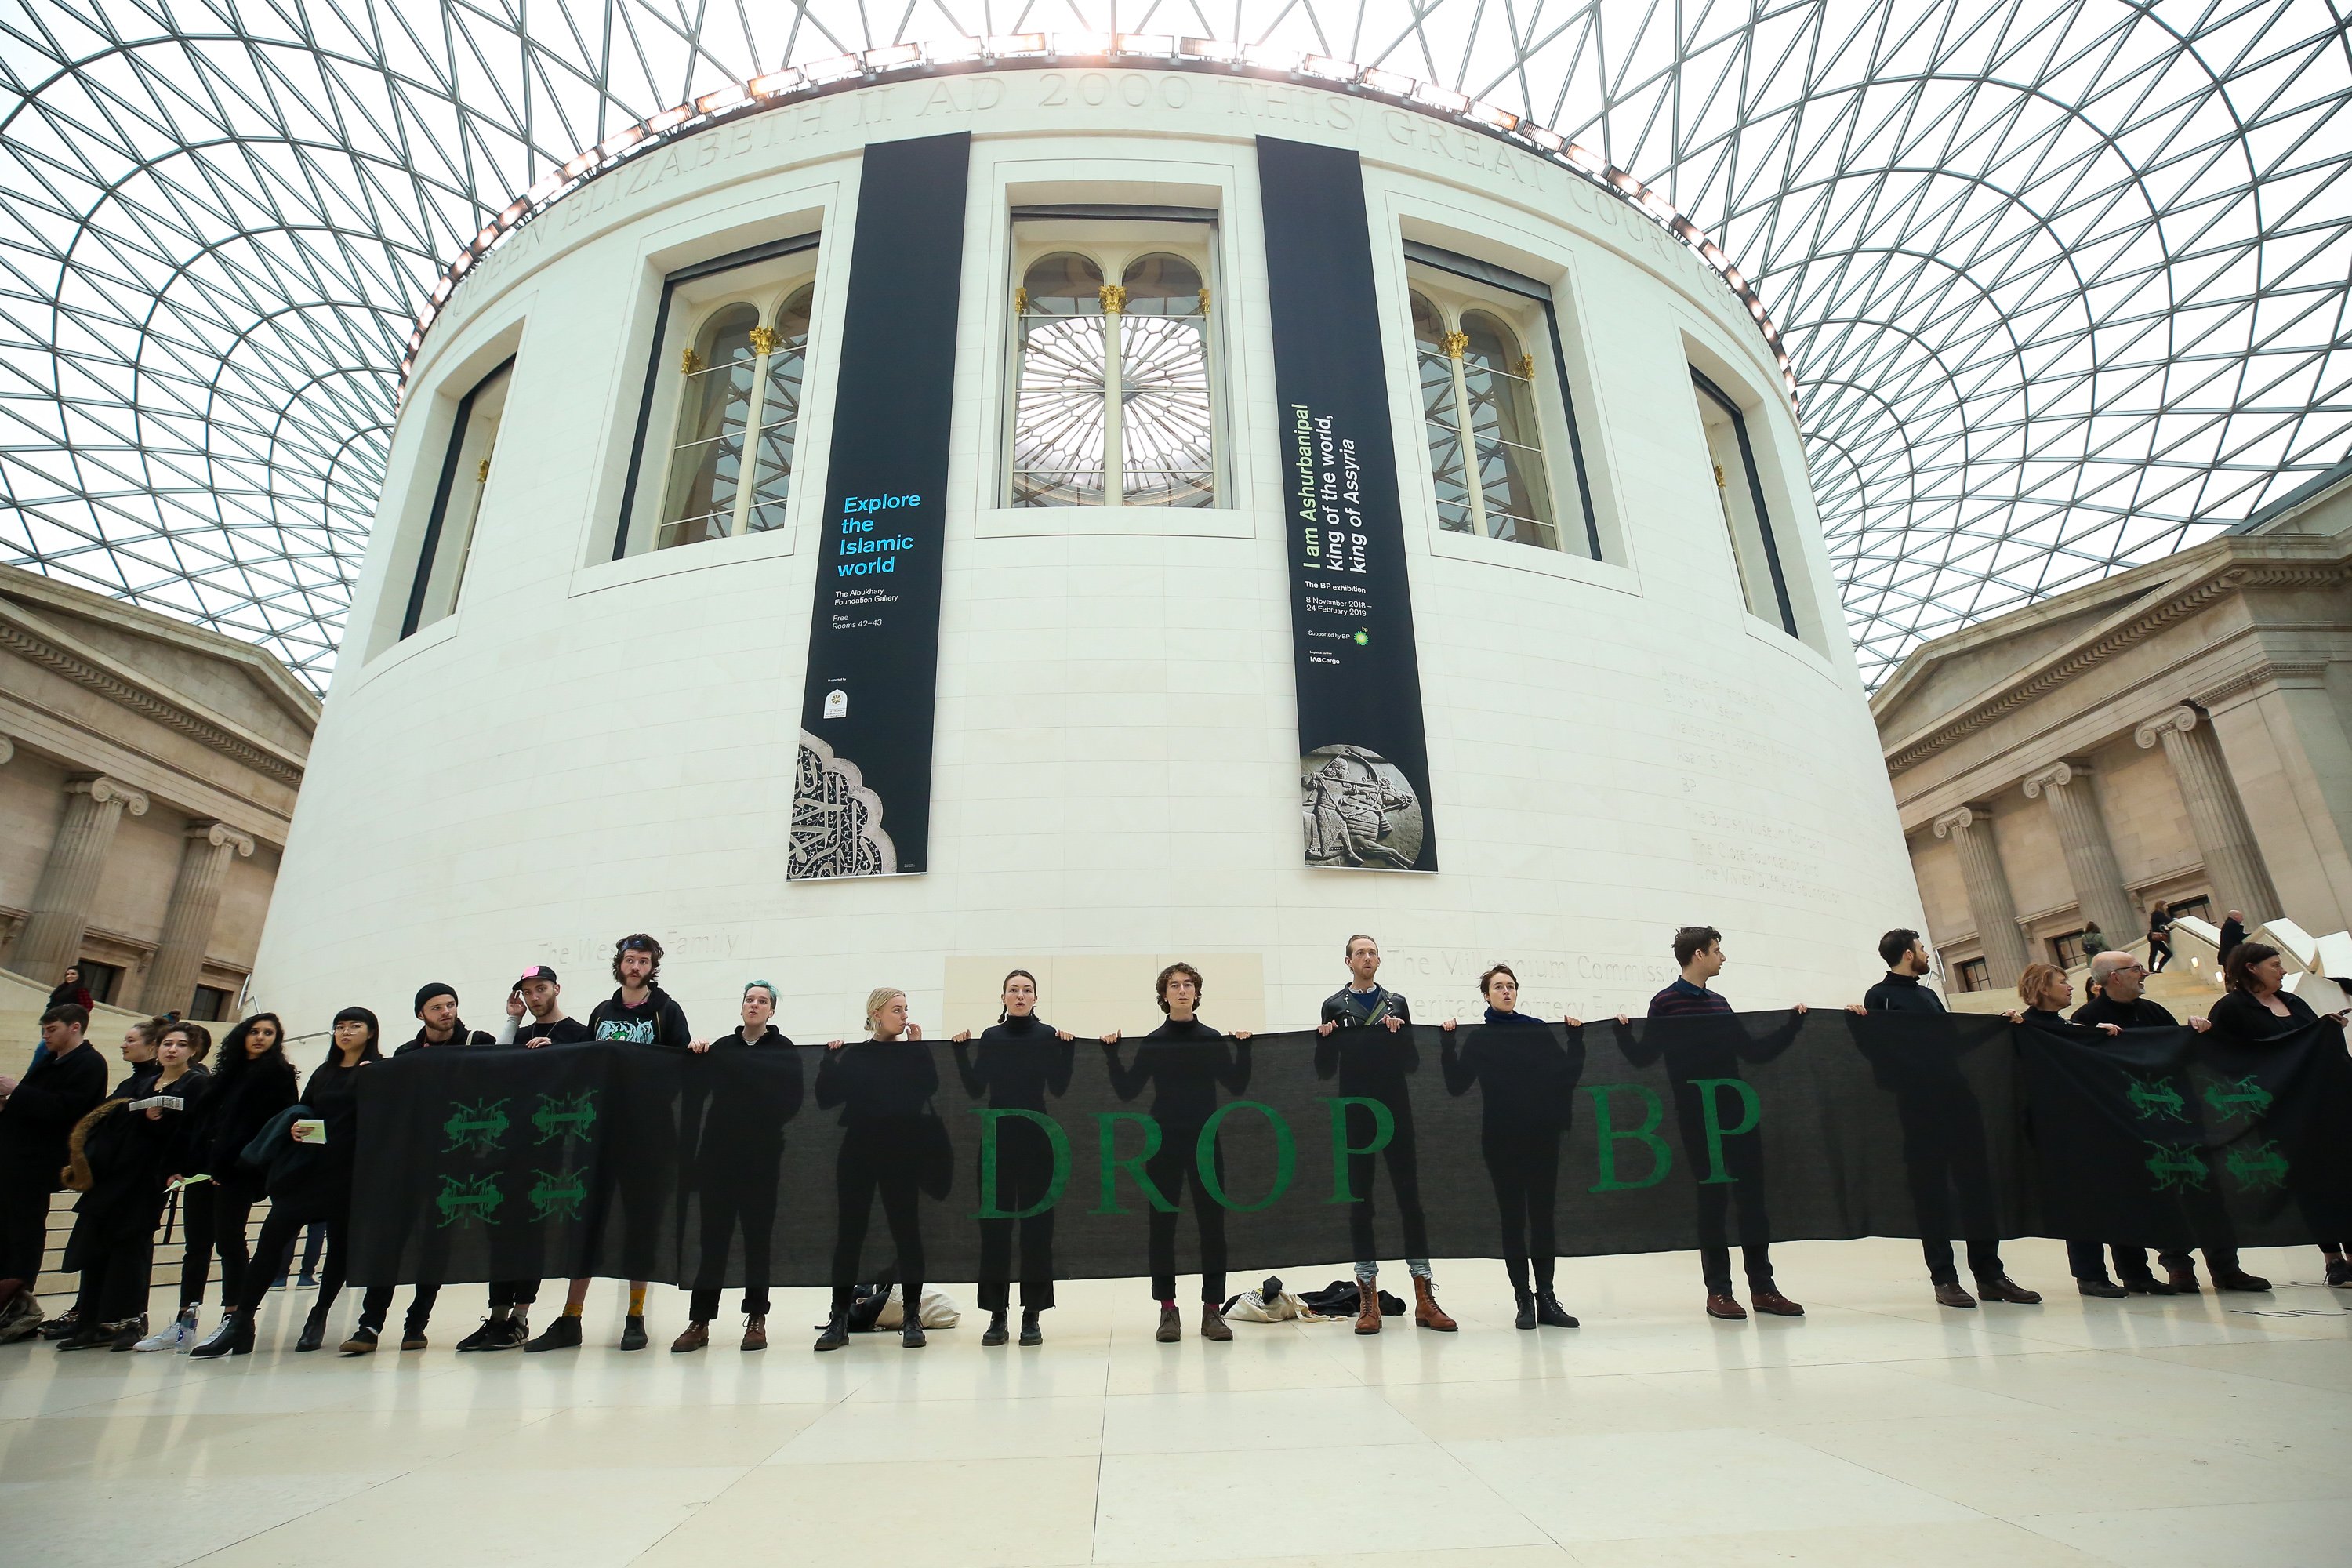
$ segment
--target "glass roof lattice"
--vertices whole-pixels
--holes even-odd
[[[0,0],[0,558],[263,645],[323,690],[365,548],[405,365],[456,266],[630,145],[770,92],[980,54],[1175,52],[1391,93],[1503,131],[1614,184],[1752,297],[1788,370],[1840,593],[1865,681],[1874,687],[1919,642],[2204,539],[2345,458],[2352,444],[2352,24],[2324,0],[1241,0],[1232,5],[781,1],[755,6],[604,0]]]

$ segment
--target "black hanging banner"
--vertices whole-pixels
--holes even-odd
[[[996,1028],[970,1047],[928,1043],[717,1048],[706,1056],[621,1043],[419,1052],[362,1074],[350,1274],[360,1284],[580,1277],[809,1286],[877,1279],[910,1241],[925,1279],[1030,1279],[1259,1272],[1375,1258],[1626,1253],[1765,1240],[2071,1236],[2160,1247],[2283,1245],[2352,1237],[2352,1062],[2333,1023],[2249,1045],[2171,1028],[2132,1031],[2119,1040],[1974,1017],[1814,1011],[1563,1026],[1528,1023],[1269,1035],[1130,1037],[1115,1047]]]
[[[1290,567],[1305,863],[1324,868],[1435,871],[1437,861],[1420,683],[1383,353],[1360,164],[1353,152],[1263,137],[1257,142],[1274,349],[1286,552]]]
[[[787,875],[794,879],[918,873],[926,868],[947,473],[970,138],[961,133],[868,145],[860,179],[793,800]]]

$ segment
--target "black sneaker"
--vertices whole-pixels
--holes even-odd
[[[1024,1313],[1020,1331],[1018,1343],[1023,1346],[1034,1346],[1043,1344],[1043,1336],[1038,1318],[1033,1313]]]
[[[47,1341],[59,1341],[78,1334],[81,1328],[81,1319],[78,1309],[70,1309],[65,1312],[43,1322],[37,1331],[39,1338]]]
[[[582,1344],[581,1319],[568,1315],[561,1315],[538,1335],[528,1341],[524,1347],[527,1353],[577,1348]]]
[[[57,1341],[57,1348],[61,1352],[79,1351],[110,1347],[115,1337],[114,1331],[102,1324],[93,1323]]]
[[[649,1342],[643,1315],[631,1315],[625,1318],[625,1326],[618,1348],[625,1352],[646,1349]]]
[[[845,1347],[849,1339],[846,1316],[836,1315],[829,1321],[821,1335],[814,1342],[814,1349],[818,1352],[831,1352]]]
[[[476,1331],[464,1337],[455,1348],[459,1352],[479,1352],[511,1347],[506,1342],[510,1321],[493,1318],[485,1318]]]
[[[1004,1345],[1009,1339],[1007,1314],[1002,1310],[993,1312],[981,1342],[985,1347],[993,1347]]]

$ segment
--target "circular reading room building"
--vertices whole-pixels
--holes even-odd
[[[1093,1030],[1152,1022],[1150,975],[1179,956],[1206,972],[1204,1017],[1227,1028],[1308,1023],[1360,931],[1424,1019],[1475,1014],[1477,972],[1507,958],[1543,1013],[1634,1009],[1671,976],[1674,927],[1717,925],[1733,960],[1722,989],[1747,1011],[1853,995],[1885,929],[1921,923],[1912,875],[1820,538],[1786,370],[1763,300],[1654,195],[1546,131],[1448,94],[1326,62],[1266,72],[1184,48],[1145,58],[889,50],[709,95],[585,151],[517,200],[456,263],[416,333],[376,529],[270,910],[253,994],[296,1019],[430,977],[456,984],[478,1024],[526,964],[552,964],[584,1015],[624,932],[663,940],[663,984],[715,1034],[747,979],[772,979],[792,1033],[845,1034],[872,985],[903,986],[929,1026],[985,1024],[1005,968],[1034,970],[1055,1022]]]

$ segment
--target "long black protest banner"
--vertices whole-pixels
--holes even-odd
[[[814,879],[922,872],[927,858],[947,470],[970,138],[961,133],[867,146],[860,179],[793,797],[787,877]]]
[[[1257,143],[1286,519],[1306,863],[1318,868],[1437,870],[1423,707],[1385,368],[1360,165],[1355,152],[1262,137]]]
[[[1402,1256],[1496,1257],[1509,1220],[1568,1256],[1691,1248],[1705,1240],[2078,1235],[2126,1243],[2270,1245],[2352,1236],[2352,1064],[2333,1025],[2246,1047],[2179,1030],[2137,1031],[2116,1042],[2049,1034],[1998,1020],[1832,1013],[1613,1024],[1281,1034],[1219,1043],[1191,1062],[1145,1041],[1070,1043],[1066,1089],[1022,1107],[993,1100],[985,1058],[929,1042],[844,1047],[927,1054],[940,1086],[923,1115],[891,1134],[885,1168],[916,1185],[929,1279],[970,1281],[1017,1226],[1064,1279],[1150,1272],[1156,1239],[1175,1271],[1197,1272],[1207,1250],[1235,1272]],[[873,1140],[818,1104],[821,1048],[677,1054],[641,1046],[420,1052],[363,1073],[351,1277],[362,1283],[593,1276],[704,1283],[830,1284],[844,1192],[865,1207],[866,1189],[840,1176],[874,1163]],[[885,1274],[893,1254],[877,1205],[851,1269],[860,1280]]]

